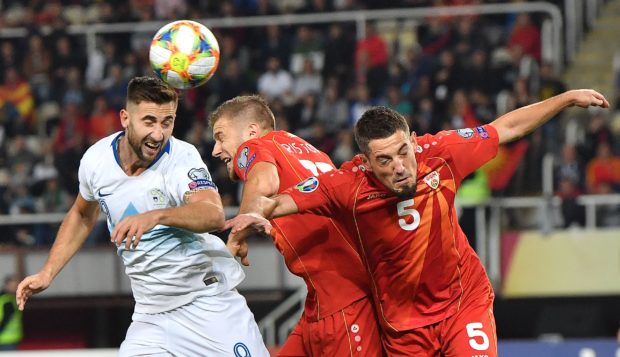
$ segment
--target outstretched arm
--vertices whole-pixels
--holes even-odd
[[[147,232],[159,224],[183,229],[199,233],[213,231],[222,229],[225,219],[224,212],[220,196],[217,191],[209,189],[190,191],[186,194],[186,204],[181,206],[154,210],[125,218],[116,225],[111,235],[111,239],[118,247],[126,238],[125,248],[129,249],[137,246],[143,234]]]
[[[494,126],[498,133],[500,144],[511,142],[526,135],[545,123],[565,108],[575,105],[584,108],[591,106],[596,106],[608,108],[609,104],[603,95],[593,90],[586,89],[568,91],[543,101],[526,106],[507,113],[493,121],[490,125]]]
[[[16,293],[16,299],[20,310],[23,310],[26,302],[30,296],[45,290],[56,276],[83,244],[91,231],[96,221],[100,211],[99,204],[95,201],[86,201],[79,193],[76,200],[64,219],[61,225],[44,267],[36,274],[26,277],[18,286]]]

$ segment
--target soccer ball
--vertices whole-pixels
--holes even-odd
[[[151,43],[149,57],[151,65],[156,75],[174,88],[185,89],[200,86],[212,77],[218,66],[220,55],[218,42],[210,30],[202,24],[188,20],[181,20],[167,24],[157,31]]]

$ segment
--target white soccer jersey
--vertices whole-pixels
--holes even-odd
[[[122,257],[126,272],[130,279],[134,297],[136,302],[135,311],[141,313],[158,313],[171,310],[186,304],[203,295],[211,296],[235,288],[244,278],[244,273],[237,261],[231,256],[222,240],[210,234],[199,234],[168,226],[158,225],[145,233],[136,249],[126,250],[124,242],[118,249],[118,255]],[[121,167],[117,154],[117,141],[125,132],[120,132],[102,139],[89,148],[81,160],[79,169],[80,193],[87,201],[97,200],[107,217],[108,227],[111,233],[115,225],[125,217],[157,209],[183,205],[184,194],[192,189],[201,188],[216,189],[208,170],[194,146],[171,137],[159,156],[143,173],[137,176],[127,176]]]

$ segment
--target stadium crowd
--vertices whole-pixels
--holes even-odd
[[[275,114],[279,129],[292,131],[328,154],[338,166],[356,153],[351,127],[364,111],[372,105],[387,105],[404,115],[418,135],[488,123],[505,112],[550,97],[565,90],[565,85],[554,73],[551,65],[542,60],[538,19],[525,14],[482,17],[476,16],[427,18],[416,25],[412,22],[384,21],[367,24],[365,38],[356,40],[354,23],[214,30],[221,49],[220,68],[207,85],[181,93],[174,135],[196,145],[215,178],[225,206],[238,205],[239,187],[226,179],[226,167],[211,157],[213,142],[206,118],[217,105],[237,95],[257,92],[267,98]],[[118,114],[124,103],[128,80],[137,75],[152,74],[147,58],[152,34],[138,33],[99,35],[97,48],[89,52],[83,35],[69,35],[67,25],[79,24],[278,14],[472,3],[455,0],[436,1],[406,0],[388,2],[353,0],[238,0],[221,2],[172,0],[92,1],[2,1],[0,16],[0,27],[27,27],[28,36],[0,39],[0,214],[66,212],[78,188],[76,172],[85,147],[120,129]],[[488,183],[493,195],[524,195],[541,193],[541,158],[549,151],[557,156],[556,193],[566,201],[563,206],[564,226],[583,225],[584,214],[574,198],[585,193],[596,194],[620,192],[620,126],[609,112],[596,112],[583,122],[572,118],[552,122],[507,149],[509,178],[500,184]],[[42,224],[31,226],[0,226],[0,245],[50,245],[57,226]],[[617,211],[603,224],[620,225]],[[105,237],[107,228],[102,223],[93,241]]]

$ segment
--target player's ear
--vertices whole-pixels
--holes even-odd
[[[361,159],[364,166],[366,167],[367,171],[372,171],[370,164],[370,161],[368,157],[365,153],[362,153],[359,155]]]
[[[261,137],[261,135],[262,131],[260,126],[257,123],[253,122],[248,125],[248,134],[252,139],[255,138]]]
[[[416,147],[417,145],[417,136],[415,132],[416,131],[412,131],[410,135],[410,139],[413,146]]]
[[[122,109],[119,114],[122,127],[125,129],[128,127],[129,123],[129,115],[127,110],[126,109]]]

